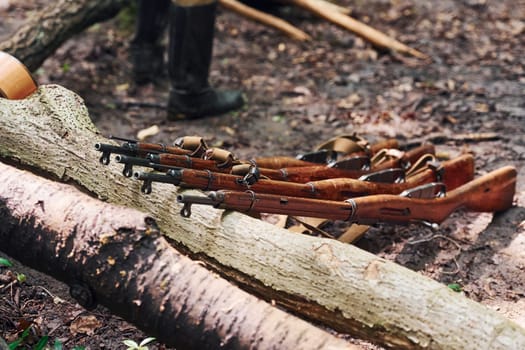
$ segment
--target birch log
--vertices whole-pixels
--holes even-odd
[[[41,86],[35,94],[24,100],[16,101],[0,99],[0,157],[13,163],[37,169],[63,181],[74,183],[102,199],[148,212],[157,220],[162,231],[177,243],[203,259],[216,262],[219,270],[249,287],[252,292],[263,297],[272,299],[295,312],[344,332],[390,347],[408,349],[525,349],[525,330],[496,312],[453,291],[441,284],[414,272],[349,245],[332,240],[296,234],[235,212],[223,212],[212,208],[195,206],[191,218],[182,218],[179,214],[180,207],[176,203],[177,187],[155,183],[152,195],[140,194],[140,184],[122,176],[120,167],[112,162],[108,167],[98,163],[99,155],[92,146],[97,142],[110,142],[99,134],[89,118],[88,112],[80,97],[58,85]]]
[[[120,207],[94,199],[68,185],[47,180],[27,172],[0,163],[0,241],[5,252],[26,264],[61,280],[72,286],[73,293],[84,307],[92,307],[98,302],[167,345],[183,349],[325,349],[359,349],[353,345],[282,311],[243,291],[176,251],[161,235],[154,220],[143,213],[126,207]]]

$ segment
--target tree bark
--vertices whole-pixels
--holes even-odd
[[[0,240],[6,253],[24,263],[61,280],[71,286],[72,294],[87,308],[94,307],[97,301],[116,314],[133,323],[165,344],[182,349],[246,349],[250,348],[273,349],[356,349],[357,347],[280,310],[239,289],[173,249],[161,235],[154,220],[145,214],[129,208],[119,207],[93,199],[68,185],[56,183],[0,163]]]
[[[95,1],[85,0],[60,0],[53,1],[33,17],[14,34],[10,39],[0,43],[0,51],[5,51],[22,61],[30,71],[34,71],[67,40],[94,24],[113,18],[129,0],[99,0]]]
[[[110,202],[139,209],[149,213],[156,218],[163,232],[177,244],[205,260],[216,264],[217,270],[242,284],[252,292],[286,307],[306,317],[328,325],[337,330],[388,346],[409,349],[429,348],[496,349],[525,348],[525,330],[497,313],[450,290],[445,286],[414,272],[349,245],[332,240],[295,234],[236,212],[225,212],[204,206],[194,206],[191,218],[182,218],[179,214],[180,206],[176,205],[177,187],[155,183],[151,196],[140,194],[140,183],[123,177],[119,166],[113,162],[106,167],[98,163],[99,154],[92,146],[98,142],[112,142],[101,136],[90,120],[85,106],[77,95],[56,85],[41,86],[38,91],[27,99],[17,101],[0,99],[0,157],[20,166],[31,167],[63,181],[74,183],[90,193]]]

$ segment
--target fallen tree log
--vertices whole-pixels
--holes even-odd
[[[20,60],[31,71],[35,70],[67,40],[94,24],[114,17],[129,0],[102,0],[94,1],[84,0],[78,1],[60,0],[52,2],[17,30],[10,39],[0,43],[0,50],[9,53]]]
[[[154,220],[145,214],[129,208],[114,206],[92,198],[68,185],[53,182],[0,163],[0,239],[3,251],[27,265],[60,279],[72,287],[72,294],[87,308],[94,307],[97,302],[134,324],[167,345],[183,349],[320,349],[356,349],[358,348],[298,318],[288,314],[239,289],[178,252],[162,237]]]
[[[282,305],[306,317],[328,325],[337,330],[388,346],[408,349],[431,348],[494,349],[525,348],[525,330],[501,315],[450,290],[445,286],[398,265],[379,258],[355,247],[332,240],[299,235],[235,212],[224,212],[206,207],[195,207],[191,218],[180,218],[176,197],[179,192],[174,186],[159,183],[149,197],[140,193],[140,183],[122,177],[120,167],[114,163],[104,166],[98,163],[99,154],[92,146],[97,142],[112,142],[101,136],[90,120],[86,107],[78,96],[58,85],[41,86],[38,91],[27,99],[17,101],[0,99],[0,157],[19,166],[30,167],[62,181],[74,183],[90,193],[110,202],[133,207],[152,214],[157,220],[163,232],[178,244],[207,262],[214,264],[219,271],[242,284],[253,293]]]

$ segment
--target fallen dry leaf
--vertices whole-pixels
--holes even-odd
[[[82,316],[76,319],[71,323],[70,328],[70,332],[74,335],[79,334],[93,335],[96,329],[98,329],[102,324],[96,317],[92,315]]]
[[[153,125],[153,126],[141,130],[137,132],[137,139],[141,141],[142,141],[149,137],[156,135],[160,130],[158,126],[157,125]]]
[[[352,109],[362,101],[362,99],[358,94],[354,93],[339,101],[338,105],[336,106],[340,109]]]

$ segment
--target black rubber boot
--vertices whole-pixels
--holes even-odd
[[[222,91],[214,89],[209,85],[208,78],[212,55],[216,8],[217,2],[206,5],[184,7],[172,4],[170,23],[170,40],[168,56],[168,64],[171,86],[168,104],[168,119],[173,120],[219,115],[240,108],[244,103],[242,95],[239,91]]]
[[[134,81],[138,84],[143,84],[154,81],[162,74],[164,66],[164,50],[161,42],[163,34],[167,26],[169,15],[170,0],[158,0],[152,1],[142,0],[138,0],[138,13],[135,36],[131,42],[130,49],[130,58],[132,65],[132,73]]]

